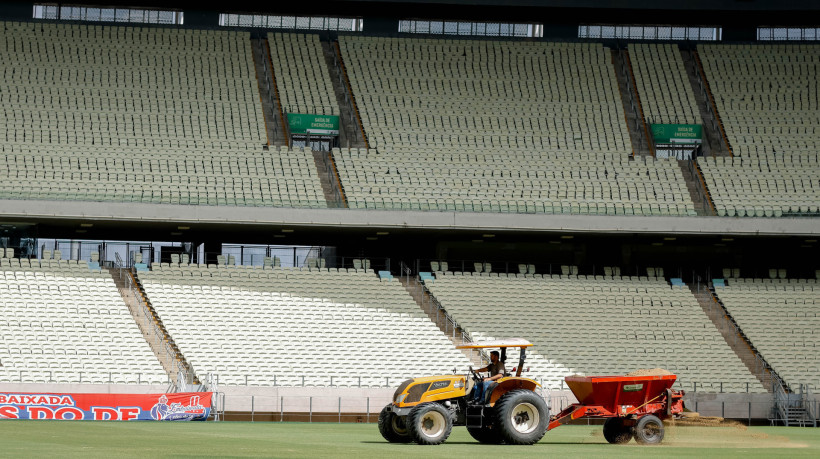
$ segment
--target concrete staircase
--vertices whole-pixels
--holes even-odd
[[[360,148],[364,148],[365,144],[353,106],[352,101],[352,96],[349,92],[349,87],[344,74],[341,68],[340,57],[336,52],[335,46],[330,42],[322,41],[322,49],[338,104],[340,109],[340,134],[339,143],[341,147],[346,148],[351,147]]]
[[[682,172],[688,190],[698,216],[714,216],[716,214],[710,202],[710,198],[708,193],[696,172],[692,172],[696,166],[691,160],[677,160],[678,164]]]
[[[401,276],[399,279],[402,284],[419,306],[450,340],[456,345],[464,344],[466,341],[462,339],[464,330],[456,324],[454,325],[451,317],[441,308],[438,302],[415,276]],[[489,361],[483,360],[482,356],[478,351],[467,349],[460,350],[471,362],[474,368],[480,368],[486,365]]]
[[[199,383],[191,367],[175,344],[148,300],[142,287],[128,269],[109,268],[110,273],[124,301],[147,342],[169,376],[170,380],[176,383],[180,380],[180,372],[188,384],[199,385]]]
[[[741,360],[747,368],[760,382],[767,391],[772,392],[772,377],[767,364],[753,348],[746,337],[730,317],[722,304],[713,296],[712,292],[703,285],[690,284],[689,288],[705,313],[720,332],[727,344]]]
[[[320,151],[312,151],[313,155],[314,161],[323,191],[325,199],[329,208],[342,208],[347,207],[337,176],[332,156],[330,152]]]
[[[282,113],[275,83],[275,78],[270,60],[270,54],[267,39],[261,38],[251,38],[252,51],[257,78],[259,85],[260,97],[264,115],[269,144],[279,146],[289,145],[282,117]]]
[[[613,49],[611,53],[617,79],[633,150],[636,156],[653,156],[642,114],[640,102],[634,82],[634,78],[630,68],[627,51],[623,50]]]
[[[680,49],[681,54],[689,81],[692,87],[695,98],[701,119],[705,136],[704,142],[701,147],[704,156],[731,156],[720,130],[720,121],[719,116],[716,112],[716,109],[709,98],[709,89],[708,84],[701,72],[696,53],[692,50]]]

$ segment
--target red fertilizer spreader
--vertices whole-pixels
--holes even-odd
[[[670,389],[676,380],[676,375],[662,375],[658,376],[571,376],[564,379],[579,402],[569,406],[551,419],[548,430],[555,428],[581,418],[608,418],[603,427],[604,438],[610,443],[617,444],[627,443],[634,437],[637,442],[643,444],[656,444],[662,442],[664,435],[663,420],[671,418],[682,412],[684,408],[683,399],[684,391],[677,391]]]

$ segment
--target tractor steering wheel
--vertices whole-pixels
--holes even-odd
[[[474,380],[478,381],[482,381],[483,379],[477,371],[473,370],[472,366],[470,366],[469,369],[471,373]]]

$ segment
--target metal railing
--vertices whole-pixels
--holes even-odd
[[[332,208],[343,208],[345,207],[340,188],[341,184],[337,179],[337,176],[330,156],[332,152],[321,152],[320,155],[324,169],[324,173],[325,173],[333,195],[333,201],[330,203]]]
[[[687,160],[687,166],[696,184],[695,188],[697,192],[698,198],[705,209],[714,209],[712,204],[703,187],[707,185],[701,180],[702,176],[698,168],[695,157]]]
[[[273,128],[273,138],[270,140],[284,139],[285,135],[282,131],[280,124],[276,122],[277,116],[277,104],[274,95],[275,91],[272,87],[272,69],[269,68],[270,60],[267,54],[267,47],[263,39],[259,39],[260,45],[258,55],[260,66],[263,73],[259,79],[259,85],[265,89],[265,93],[270,104],[270,118],[267,124]]]
[[[123,298],[131,304],[130,308],[136,322],[140,325],[140,329],[153,341],[152,349],[161,357],[165,358],[171,371],[175,371],[179,380],[175,382],[178,389],[181,380],[190,385],[193,381],[193,374],[189,374],[184,365],[178,360],[176,351],[172,348],[166,335],[155,320],[153,315],[138,288],[134,283],[130,268],[125,265],[118,253],[116,253],[114,266],[117,270],[119,279],[123,284]]]
[[[346,137],[348,141],[348,148],[352,145],[351,139],[359,139],[360,134],[353,134],[357,131],[353,127],[359,125],[358,118],[355,111],[352,96],[344,76],[345,75],[340,62],[340,57],[337,55],[334,43],[330,43],[331,52],[333,60],[334,69],[341,89],[341,93],[344,103],[344,109],[340,106],[340,117],[346,117],[344,125]]]
[[[801,392],[802,396],[803,404],[806,410],[807,415],[813,427],[817,427],[818,402],[814,396],[813,392],[809,384],[801,384]]]

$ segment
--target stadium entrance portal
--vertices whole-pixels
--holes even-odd
[[[311,150],[316,151],[331,151],[332,148],[338,146],[338,137],[336,136],[297,135],[291,135],[291,148],[310,146]]]

